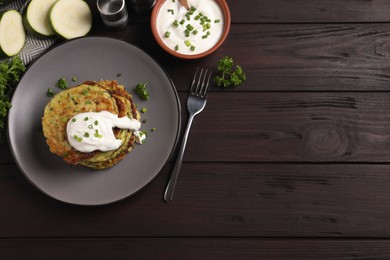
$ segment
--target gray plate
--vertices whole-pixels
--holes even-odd
[[[114,202],[132,195],[151,181],[161,170],[169,158],[176,144],[180,127],[180,105],[177,93],[171,80],[164,70],[153,59],[140,49],[125,42],[111,38],[97,37],[88,37],[69,41],[50,50],[31,65],[22,78],[12,98],[12,107],[9,112],[8,126],[9,130],[9,141],[13,155],[20,169],[31,183],[44,193],[58,200],[68,203],[80,205],[100,205]],[[116,79],[119,84],[125,85],[130,93],[138,82],[149,82],[147,86],[150,96],[148,101],[140,100],[137,95],[132,95],[139,108],[147,107],[147,112],[141,116],[148,121],[140,129],[148,131],[148,137],[144,145],[135,145],[134,150],[115,166],[109,169],[97,171],[79,166],[70,166],[57,156],[50,153],[41,129],[41,119],[45,106],[51,99],[45,95],[49,87],[58,93],[61,89],[55,88],[55,84],[60,77],[68,78],[69,85],[77,85],[87,80]],[[77,77],[76,83],[71,81],[73,76]],[[149,130],[156,127],[154,132]]]

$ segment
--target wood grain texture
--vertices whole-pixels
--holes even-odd
[[[80,259],[87,259],[92,258],[97,260],[102,259],[191,259],[220,259],[225,260],[234,259],[279,260],[308,260],[317,259],[322,260],[343,259],[347,260],[364,259],[388,260],[390,256],[389,248],[390,244],[389,240],[349,240],[345,239],[331,240],[291,239],[248,239],[238,238],[234,239],[214,238],[153,238],[149,239],[137,238],[115,239],[103,238],[101,239],[42,239],[36,240],[22,239],[17,241],[13,240],[0,240],[0,258],[5,259],[31,259],[52,260],[54,255],[57,260]]]
[[[216,88],[212,91],[337,91],[390,91],[390,85],[390,24],[384,24],[240,24],[233,26],[225,43],[214,53],[206,58],[196,61],[196,66],[190,61],[182,61],[167,54],[159,47],[154,39],[148,26],[139,24],[126,27],[125,33],[115,32],[114,36],[127,36],[122,39],[143,49],[158,61],[167,71],[179,91],[188,91],[194,72],[194,66],[203,67],[211,69],[217,72],[217,61],[225,56],[231,56],[234,60],[236,65],[242,66],[248,78],[241,87],[225,89]],[[98,36],[107,36],[104,30],[91,33]]]
[[[184,163],[180,176],[175,199],[172,204],[167,204],[162,201],[162,197],[171,167],[167,167],[158,177],[141,192],[121,202],[101,207],[77,207],[61,203],[45,196],[24,180],[13,165],[0,165],[0,189],[1,195],[0,208],[4,213],[1,218],[6,225],[0,225],[0,238],[85,237],[178,237],[301,237],[326,237],[330,238],[351,237],[390,237],[390,229],[387,224],[390,205],[389,175],[390,165],[358,164],[271,164],[241,163]],[[20,213],[27,211],[28,215]]]

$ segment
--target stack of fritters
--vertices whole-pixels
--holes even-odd
[[[68,121],[75,115],[86,112],[94,112],[107,111],[122,117],[126,116],[135,119],[140,120],[140,115],[135,105],[132,100],[132,96],[128,93],[122,85],[118,85],[116,81],[111,81],[105,80],[100,82],[88,81],[78,86],[65,90],[54,96],[45,108],[42,120],[43,132],[51,152],[60,156],[69,164],[79,164],[96,169],[103,169],[111,167],[124,158],[127,153],[131,151],[135,139],[132,130],[114,128],[114,134],[116,138],[122,140],[122,145],[116,150],[108,151],[104,152],[100,151],[95,151],[88,153],[79,152],[72,147],[68,142],[66,129]]]

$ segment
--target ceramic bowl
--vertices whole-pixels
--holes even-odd
[[[166,45],[162,39],[163,36],[158,33],[157,25],[158,15],[163,5],[166,1],[173,1],[171,0],[157,0],[151,14],[151,29],[154,37],[157,42],[161,47],[163,49],[170,54],[176,57],[183,59],[197,59],[205,57],[211,54],[217,50],[223,43],[226,39],[230,30],[231,18],[230,11],[228,6],[225,0],[214,0],[219,6],[222,12],[223,16],[223,31],[219,39],[214,46],[207,50],[201,53],[197,54],[183,54],[176,51],[170,48]],[[178,0],[175,1],[178,2]]]

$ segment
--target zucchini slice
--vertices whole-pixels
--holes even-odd
[[[49,23],[53,31],[60,36],[66,39],[70,39],[78,37],[85,36],[89,32],[92,27],[92,14],[90,9],[88,5],[85,1],[81,0],[58,0],[52,7],[49,16]]]
[[[14,10],[8,10],[0,15],[0,54],[8,56],[13,56],[19,53],[22,49],[25,43],[26,39],[26,34],[23,25],[22,19],[22,15],[18,11]]]
[[[25,15],[23,17],[23,21],[26,29],[31,33],[36,36],[45,37],[54,35],[54,33],[51,29],[48,21],[49,13],[53,5],[57,0],[31,0],[27,8]]]

